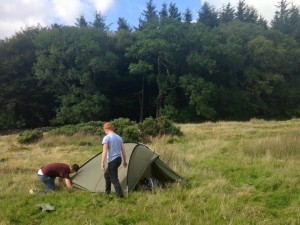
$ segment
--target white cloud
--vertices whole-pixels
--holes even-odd
[[[82,12],[85,11],[85,5],[79,0],[71,0],[73,1],[67,0],[54,0],[52,1],[51,10],[51,14],[53,15],[48,15],[55,18],[55,20],[60,21],[57,23],[60,23],[68,25],[74,25],[77,17],[79,17]]]
[[[55,23],[69,25],[73,25],[76,23],[76,19],[82,14],[87,18],[91,15],[94,15],[95,10],[103,12],[103,13],[110,9],[114,4],[114,0],[0,0],[0,39],[12,36],[16,32],[29,26],[35,26],[39,24],[45,26]]]
[[[95,8],[97,11],[101,11],[103,13],[107,11],[109,9],[114,6],[114,0],[91,0],[91,1],[95,7]]]
[[[15,32],[21,30],[19,29],[24,28],[27,26],[31,26],[39,24],[42,25],[46,25],[45,13],[49,9],[47,2],[43,2],[39,0],[2,0],[0,3],[0,38],[8,37],[15,33]]]

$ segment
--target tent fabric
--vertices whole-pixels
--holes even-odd
[[[146,176],[153,176],[160,180],[164,182],[176,182],[183,179],[161,160],[159,159],[159,155],[145,145],[140,143],[124,143],[125,147],[128,164],[127,168],[124,168],[122,164],[118,169],[119,178],[122,189],[125,193],[132,192],[142,177]],[[71,178],[74,187],[75,187],[93,192],[105,192],[105,179],[101,167],[101,162],[102,152],[93,157],[81,166],[79,170]],[[115,191],[112,184],[112,192]]]

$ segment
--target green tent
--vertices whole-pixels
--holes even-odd
[[[124,143],[127,157],[128,165],[125,169],[122,164],[119,168],[119,179],[124,193],[128,193],[133,191],[136,187],[140,180],[145,177],[147,178],[154,177],[163,183],[178,182],[183,179],[177,174],[161,160],[159,159],[159,155],[145,145],[140,143]],[[101,158],[102,154],[99,153],[82,165],[78,171],[75,175],[71,177],[73,186],[93,192],[105,192],[105,179],[101,169]],[[114,190],[112,184],[112,192]]]

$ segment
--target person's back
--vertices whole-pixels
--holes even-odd
[[[111,190],[111,183],[113,184],[116,191],[118,197],[123,197],[123,193],[118,177],[118,167],[121,165],[122,161],[122,157],[120,156],[123,156],[123,163],[124,167],[127,167],[125,148],[123,142],[122,138],[117,134],[113,132],[113,126],[112,124],[108,122],[103,125],[103,129],[106,135],[103,139],[102,142],[103,147],[102,154],[101,162],[102,170],[103,171],[106,182],[106,193],[110,194]],[[107,163],[107,169],[105,169],[105,165],[104,163],[106,159],[107,158],[108,165]]]
[[[114,160],[115,158],[120,157],[121,157],[121,150],[123,142],[122,138],[117,134],[113,132],[112,132],[108,134],[103,138],[102,144],[106,144],[108,145],[108,149],[107,156],[108,162],[110,162]]]
[[[68,178],[69,180],[69,175],[71,171],[70,170],[70,166],[66,164],[62,163],[51,163],[46,165],[41,168],[43,175],[45,175],[53,177],[57,177]]]

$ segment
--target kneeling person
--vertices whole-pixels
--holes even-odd
[[[62,163],[51,163],[46,165],[39,169],[37,173],[40,180],[46,185],[47,189],[43,190],[30,190],[30,194],[37,193],[44,193],[51,192],[55,191],[55,178],[59,176],[59,184],[62,188],[63,184],[63,179],[65,182],[65,184],[67,188],[72,188],[72,183],[69,174],[72,173],[76,172],[79,170],[79,166],[77,164],[69,165]]]

